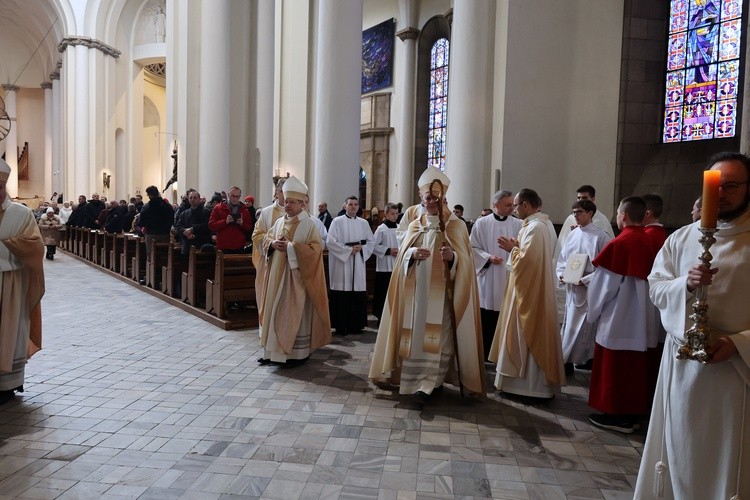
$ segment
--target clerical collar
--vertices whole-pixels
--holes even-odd
[[[496,221],[506,221],[508,217],[509,216],[505,216],[501,217],[496,214],[493,212],[492,214],[494,217]]]
[[[356,213],[355,216],[352,217],[345,213],[344,215],[349,219],[356,219],[357,217]]]
[[[388,220],[384,220],[383,223],[386,227],[391,228],[395,228],[399,225],[395,222],[392,222]]]

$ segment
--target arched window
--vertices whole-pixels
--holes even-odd
[[[446,139],[447,135],[446,131],[448,100],[449,41],[445,38],[440,38],[433,44],[430,54],[430,83],[427,166],[438,165],[442,171],[445,167]]]
[[[742,23],[742,0],[671,0],[668,47],[663,138],[664,143],[735,137],[737,119]]]

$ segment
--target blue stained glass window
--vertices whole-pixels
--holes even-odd
[[[440,38],[434,44],[431,50],[430,63],[430,88],[427,166],[436,165],[443,171],[445,166],[447,111],[449,48],[449,41],[445,38]]]
[[[669,31],[663,138],[664,143],[730,137],[736,134],[737,108],[737,89],[739,81],[742,20],[742,0],[671,0]]]

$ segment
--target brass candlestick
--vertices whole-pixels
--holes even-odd
[[[708,285],[698,285],[696,292],[696,299],[692,307],[693,312],[689,317],[694,323],[685,333],[685,344],[678,349],[677,359],[686,359],[695,360],[701,363],[706,363],[709,355],[707,351],[712,342],[710,328],[706,325],[708,318],[707,311],[709,307],[707,299]],[[712,257],[709,249],[716,241],[713,234],[718,230],[714,228],[704,228],[699,228],[702,235],[699,241],[703,248],[703,251],[699,258],[702,264],[710,269]]]

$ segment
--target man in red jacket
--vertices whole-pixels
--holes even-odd
[[[211,213],[208,227],[216,236],[216,248],[227,253],[241,253],[246,245],[246,233],[250,230],[252,223],[248,210],[241,201],[241,191],[239,187],[234,186],[229,189],[228,200],[215,205]]]

